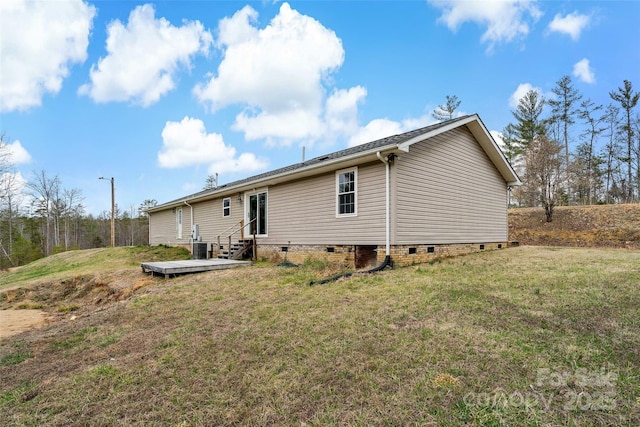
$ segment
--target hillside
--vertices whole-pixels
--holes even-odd
[[[567,206],[555,208],[553,220],[550,224],[546,222],[543,208],[518,208],[509,210],[509,240],[518,242],[525,245],[563,246],[586,247],[600,247],[640,249],[640,204],[625,204],[621,205]]]
[[[58,304],[56,319],[41,327],[0,340],[0,419],[3,425],[67,426],[71,425],[448,425],[588,426],[599,425],[640,425],[640,324],[637,320],[640,303],[640,251],[525,246],[468,255],[423,265],[345,279],[320,286],[309,286],[310,279],[329,273],[322,264],[283,268],[262,263],[246,268],[151,280],[105,304],[101,294],[115,283],[103,273],[86,284],[87,277],[60,279],[61,264],[75,265],[95,256],[104,260],[124,256],[118,249],[95,253],[78,252],[48,261],[52,274],[38,276],[38,283],[0,291],[3,312],[27,303]],[[128,272],[130,282],[146,280],[140,269],[131,266],[140,253],[131,253],[111,268]],[[92,261],[73,271],[85,275],[99,267]],[[59,298],[42,293],[48,288],[64,290]]]

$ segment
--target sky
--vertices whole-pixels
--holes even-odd
[[[1,0],[0,5],[0,128],[11,151],[19,181],[29,181],[37,170],[59,178],[63,188],[81,190],[87,213],[97,215],[110,209],[110,183],[98,177],[114,178],[117,205],[127,212],[147,199],[165,202],[202,190],[208,175],[218,173],[219,185],[301,161],[304,146],[306,159],[435,123],[430,113],[451,94],[462,100],[456,115],[477,113],[491,132],[499,132],[514,118],[511,113],[526,90],[535,89],[547,97],[561,76],[570,75],[576,89],[597,104],[610,104],[609,92],[620,87],[625,79],[640,87],[640,1],[433,0],[413,1],[159,1],[155,2],[59,0],[55,1]]]

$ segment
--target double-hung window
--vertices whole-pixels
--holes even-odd
[[[229,198],[224,198],[223,201],[223,217],[227,217],[230,216],[231,199]]]
[[[357,168],[344,170],[336,172],[336,193],[337,198],[336,203],[336,216],[353,216],[357,215]]]

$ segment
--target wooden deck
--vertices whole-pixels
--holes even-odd
[[[249,261],[245,261],[222,259],[208,259],[204,260],[185,260],[175,261],[155,262],[141,263],[141,268],[144,273],[161,274],[168,278],[175,275],[225,269],[247,266],[253,264]]]

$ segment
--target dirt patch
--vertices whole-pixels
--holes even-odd
[[[119,301],[127,300],[141,289],[153,284],[159,280],[144,274],[135,269],[118,271],[106,274],[102,273],[82,275],[62,280],[34,283],[28,286],[7,289],[0,293],[0,338],[10,336],[49,323],[74,316],[74,318],[87,315],[97,310],[102,310],[107,306]]]
[[[552,222],[546,222],[543,208],[518,208],[509,210],[509,240],[516,241],[526,245],[586,247],[602,247],[636,249],[640,249],[640,204],[624,204],[620,205],[564,206],[555,208]]]
[[[24,331],[39,327],[48,323],[49,317],[45,311],[41,310],[26,309],[26,310],[7,309],[7,310],[0,310],[0,339],[14,335]]]

